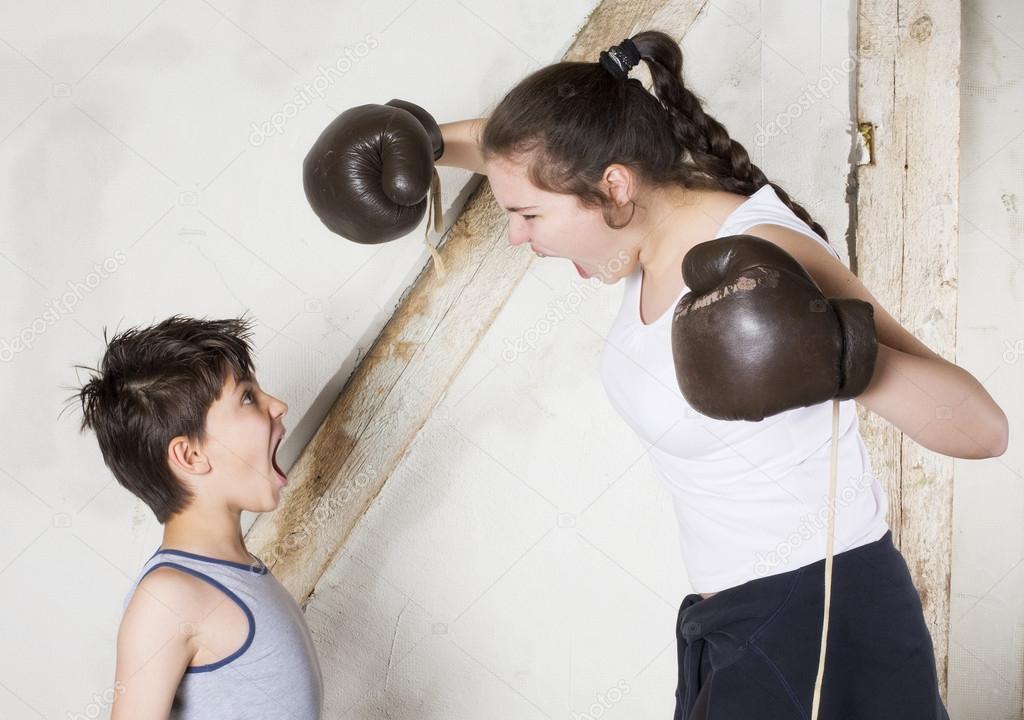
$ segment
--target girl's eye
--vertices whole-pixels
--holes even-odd
[[[527,220],[532,219],[536,217],[536,215],[525,215],[525,213],[522,217]]]
[[[250,390],[246,390],[243,395],[243,401],[247,398],[253,401],[254,403],[254,398]]]

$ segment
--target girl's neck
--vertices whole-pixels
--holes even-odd
[[[643,238],[640,245],[639,260],[645,275],[657,279],[669,276],[678,279],[683,258],[694,245],[712,239],[729,216],[746,198],[738,194],[715,190],[697,190],[679,189],[663,192],[653,200],[649,212],[645,214],[644,223],[639,229]]]

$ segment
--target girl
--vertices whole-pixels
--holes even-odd
[[[676,627],[679,670],[674,719],[807,718],[811,712],[822,627],[827,485],[831,447],[831,402],[780,413],[761,422],[715,421],[688,407],[677,386],[671,348],[671,311],[686,291],[680,272],[682,259],[695,244],[743,232],[780,244],[810,272],[827,297],[857,297],[872,303],[879,343],[875,374],[858,401],[934,451],[961,458],[992,457],[1006,450],[1006,416],[973,376],[939,357],[894,320],[837,258],[822,227],[778,185],[771,182],[683,82],[681,48],[665,33],[647,30],[600,54],[599,62],[560,62],[533,72],[509,92],[486,120],[478,143],[472,136],[482,123],[473,120],[445,125],[445,163],[485,172],[497,201],[510,215],[510,243],[527,244],[538,256],[571,259],[580,277],[626,283],[623,304],[609,334],[601,362],[602,378],[613,406],[646,443],[655,469],[670,491],[679,525],[682,554],[693,592],[682,599]],[[871,468],[852,399],[840,402],[836,544],[827,659],[820,708],[822,718],[949,720],[939,694],[934,654],[919,596],[886,522],[887,495]],[[643,59],[653,78],[653,95],[627,73]],[[946,423],[929,423],[940,406],[957,407]]]

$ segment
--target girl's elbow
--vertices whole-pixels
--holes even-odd
[[[997,424],[996,440],[993,446],[993,451],[991,457],[997,457],[1003,455],[1008,448],[1009,436],[1009,428],[1008,421],[1005,414],[1002,409],[996,406],[999,416],[999,421]]]

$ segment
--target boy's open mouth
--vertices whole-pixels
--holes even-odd
[[[284,436],[283,432],[275,444],[271,456],[271,460],[272,466],[277,476],[278,481],[283,488],[288,482],[286,474],[282,471],[277,462],[276,455],[278,449]]]

